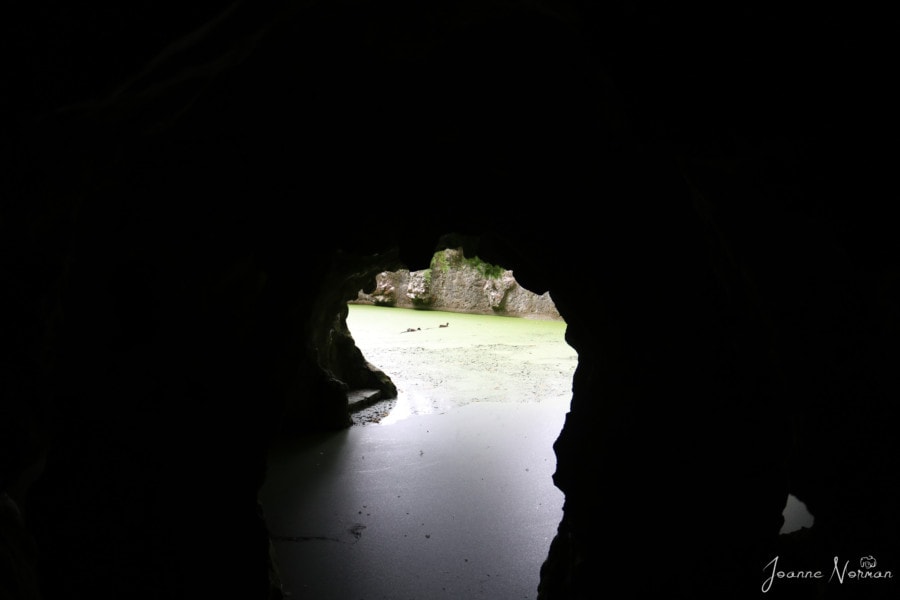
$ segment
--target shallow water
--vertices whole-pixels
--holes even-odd
[[[357,344],[367,359],[390,376],[398,389],[398,398],[390,413],[381,423],[388,424],[413,415],[439,413],[474,402],[525,403],[570,400],[572,379],[577,361],[577,354],[564,340],[565,322],[368,306],[350,305],[348,325]]]
[[[390,374],[400,392],[391,415],[376,424],[355,426],[336,434],[313,436],[272,449],[268,478],[260,496],[275,543],[284,585],[290,597],[322,600],[385,599],[511,599],[536,597],[539,571],[562,515],[563,496],[551,481],[556,462],[551,446],[560,433],[569,404],[576,354],[564,341],[565,323],[351,305],[348,324],[366,358]]]

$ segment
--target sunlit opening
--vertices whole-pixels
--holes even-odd
[[[354,426],[337,434],[315,436],[272,462],[262,497],[272,531],[285,590],[295,596],[322,599],[371,598],[490,599],[535,597],[541,569],[562,516],[563,494],[551,481],[557,465],[553,447],[569,408],[577,354],[564,340],[566,324],[559,318],[491,315],[350,303],[347,326],[367,361],[390,377],[397,388],[397,398],[379,399],[373,390],[349,390]]]
[[[553,406],[564,416],[571,399],[571,385],[578,354],[564,341],[565,323],[560,320],[545,320],[350,304],[347,323],[356,343],[370,363],[390,376],[399,391],[396,398],[365,406],[365,392],[358,394],[357,399],[364,404],[353,414],[356,424],[376,423],[386,425],[417,415],[441,413],[474,403],[501,403],[515,405],[538,403]]]

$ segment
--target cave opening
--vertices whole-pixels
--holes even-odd
[[[536,297],[546,313],[510,316],[507,310],[472,312],[379,305],[367,301],[365,292],[347,303],[346,326],[368,367],[385,374],[395,386],[395,395],[374,389],[347,389],[352,425],[339,431],[296,437],[272,450],[266,483],[260,493],[285,593],[320,598],[376,597],[485,598],[534,598],[542,567],[562,517],[563,493],[552,483],[557,461],[553,449],[569,408],[577,354],[565,339],[566,324],[546,294],[542,305],[538,296],[524,289],[519,293]],[[461,307],[460,296],[486,294],[483,280],[476,285],[448,292]]]

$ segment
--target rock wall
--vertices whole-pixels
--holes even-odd
[[[477,259],[467,259],[462,248],[447,248],[436,253],[429,268],[412,272],[407,269],[380,272],[376,277],[374,289],[368,293],[361,289],[355,303],[412,308],[421,308],[462,313],[484,314],[558,320],[563,320],[548,292],[537,294],[520,286],[515,279],[512,271],[491,265]]]

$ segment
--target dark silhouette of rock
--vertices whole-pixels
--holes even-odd
[[[878,9],[777,3],[621,2],[560,4],[543,0],[531,3],[312,2],[134,3],[116,10],[48,3],[14,3],[2,21],[7,42],[0,189],[0,493],[15,489],[35,551],[15,554],[38,576],[43,598],[277,598],[277,572],[257,495],[273,438],[348,427],[348,391],[390,384],[370,369],[345,330],[346,304],[383,271],[427,269],[436,250],[454,248],[512,270],[522,288],[552,297],[579,357],[570,412],[554,448],[559,459],[553,481],[566,496],[563,516],[542,571],[538,598],[759,598],[766,563],[830,566],[835,555],[899,570],[897,422],[900,278],[895,222],[885,200],[895,196],[894,165],[883,141],[894,139],[893,53],[880,48],[896,38]],[[805,536],[778,537],[788,492],[808,505],[816,524]],[[895,579],[825,585],[828,595],[898,598]],[[771,594],[814,593],[802,581]]]

